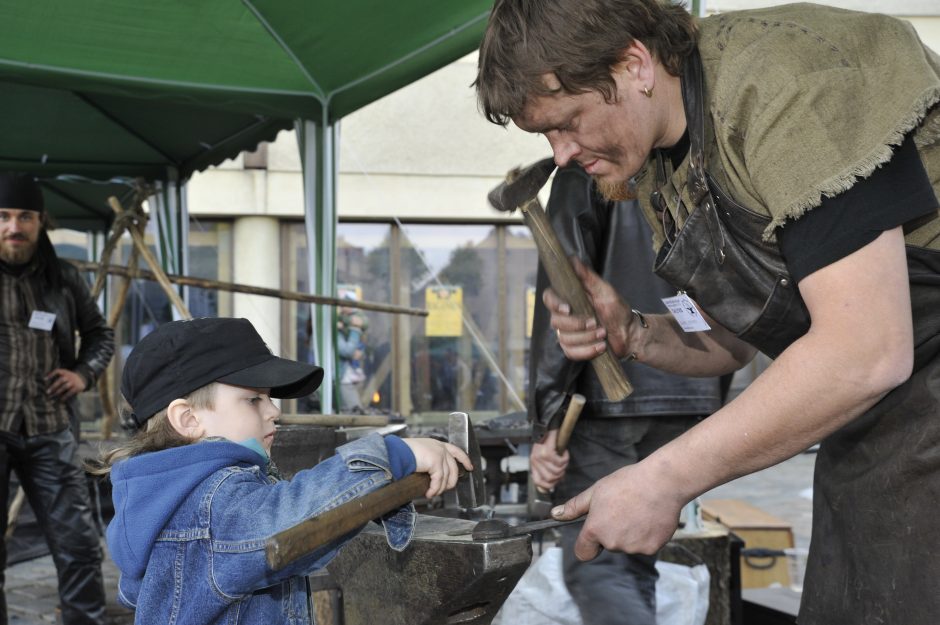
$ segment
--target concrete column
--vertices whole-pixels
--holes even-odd
[[[234,258],[234,283],[280,289],[280,240],[278,219],[271,217],[253,216],[236,218],[233,227],[233,249],[237,251]],[[246,318],[250,320],[273,353],[280,356],[281,330],[280,300],[276,298],[236,293],[233,299],[233,316]]]

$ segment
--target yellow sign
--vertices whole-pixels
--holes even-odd
[[[347,294],[351,294],[356,301],[362,301],[362,286],[357,284],[337,284],[337,297],[340,299],[347,299]]]
[[[426,322],[426,337],[453,337],[462,336],[463,329],[462,318],[462,287],[456,286],[432,286],[425,289],[425,306],[429,313]]]
[[[532,337],[532,332],[536,302],[536,289],[533,285],[526,288],[526,318],[525,337],[531,339]]]

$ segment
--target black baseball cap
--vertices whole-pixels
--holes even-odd
[[[168,406],[171,402],[213,382],[257,388],[271,388],[271,398],[294,398],[306,396],[318,388],[323,378],[323,371],[320,367],[274,356],[248,320],[233,318],[201,318],[165,323],[147,335],[134,347],[125,364],[121,384],[122,394],[131,407],[130,426],[140,427],[151,417]]]

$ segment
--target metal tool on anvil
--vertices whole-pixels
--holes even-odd
[[[415,473],[377,490],[338,506],[318,516],[310,518],[267,539],[265,548],[268,564],[275,570],[281,569],[305,554],[363,526],[370,521],[398,508],[423,495],[429,489],[430,479],[428,473]],[[471,472],[461,471],[456,488],[458,503],[465,508],[475,508],[482,504],[484,489],[480,449],[469,417],[466,413],[456,412],[450,415],[448,423],[448,442],[460,447],[470,458],[474,468]]]
[[[557,520],[551,519],[529,522],[513,526],[501,519],[484,519],[471,528],[447,532],[447,536],[459,536],[470,535],[474,541],[482,541],[506,538],[523,535],[571,524],[583,522],[585,517],[581,517],[571,520]]]
[[[586,401],[585,396],[575,392],[571,397],[556,438],[555,451],[559,456],[563,454],[567,447],[568,442]],[[533,481],[530,468],[528,482],[534,496],[529,497],[528,513],[530,518],[537,519],[542,519],[546,518],[553,504],[550,495],[552,491],[546,490],[536,487]]]
[[[517,208],[522,211],[524,221],[532,233],[542,265],[545,269],[552,287],[570,306],[573,314],[594,316],[595,312],[591,303],[540,203],[536,195],[556,168],[552,158],[545,158],[523,169],[518,168],[510,171],[505,181],[489,192],[488,201],[495,209],[505,212],[511,212]],[[620,364],[609,348],[590,361],[609,401],[621,401],[634,391],[626,377]]]

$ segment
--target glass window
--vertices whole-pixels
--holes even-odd
[[[505,358],[505,373],[519,400],[507,401],[502,408],[504,412],[523,410],[528,383],[529,348],[531,336],[532,317],[536,306],[542,306],[541,302],[535,299],[536,276],[538,261],[537,251],[530,230],[524,226],[507,226],[506,231],[505,256],[506,280],[506,295],[502,303],[503,317],[506,323]]]
[[[392,410],[393,364],[392,336],[395,315],[344,307],[337,310],[337,342],[339,390],[337,405],[341,413],[359,412],[372,408],[387,412]],[[391,227],[387,224],[341,223],[337,226],[336,271],[338,296],[373,302],[391,303],[391,268],[390,257]],[[357,345],[351,344],[353,326],[359,326],[362,331]],[[340,349],[339,336],[344,338],[343,344],[353,352],[348,353]]]
[[[194,220],[190,221],[189,244],[189,261],[188,276],[232,283],[233,262],[232,257],[233,238],[232,224],[228,222]],[[218,317],[231,316],[233,308],[233,296],[232,292],[188,286],[188,306],[193,317]]]
[[[360,338],[360,344],[353,346],[349,359],[339,359],[340,341],[337,341],[337,375],[336,412],[349,413],[374,409],[386,412],[394,410],[392,337],[395,315],[347,308],[336,310],[338,335],[349,336],[348,328],[354,316],[365,329]],[[390,255],[391,227],[387,224],[342,223],[337,226],[336,272],[339,295],[352,294],[357,300],[390,303],[392,290]],[[292,223],[286,227],[284,274],[284,288],[308,293],[305,235],[303,223]],[[296,329],[293,333],[285,333],[285,353],[305,362],[316,362],[311,346],[310,305],[285,302],[286,318],[283,327]],[[342,374],[353,359],[361,373],[361,379],[346,378],[347,384],[342,384]],[[311,400],[296,407],[299,412],[320,410]]]
[[[444,422],[448,413],[457,410],[471,413],[476,418],[499,413],[501,393],[499,355],[499,254],[498,227],[490,225],[404,225],[402,236],[402,252],[421,262],[402,263],[409,266],[409,272],[402,275],[402,283],[410,289],[410,306],[428,309],[431,314],[426,318],[417,317],[407,320],[410,328],[408,345],[404,346],[410,353],[412,420],[415,424],[435,425]]]
[[[356,367],[337,358],[337,411],[375,410],[403,414],[413,426],[441,425],[451,411],[467,411],[475,420],[524,409],[529,338],[537,262],[536,250],[529,231],[523,226],[448,224],[411,224],[339,223],[337,230],[337,295],[430,310],[428,317],[365,311],[354,321],[354,309],[337,309],[338,334],[336,348],[351,353],[362,371],[343,382],[344,369]],[[294,222],[285,227],[284,288],[307,291],[304,224]],[[301,360],[312,360],[310,349],[309,306],[285,301],[283,327],[295,327],[295,332],[284,332],[285,352]],[[343,345],[347,325],[365,323],[361,345]],[[316,406],[297,406],[300,412],[318,410]]]

